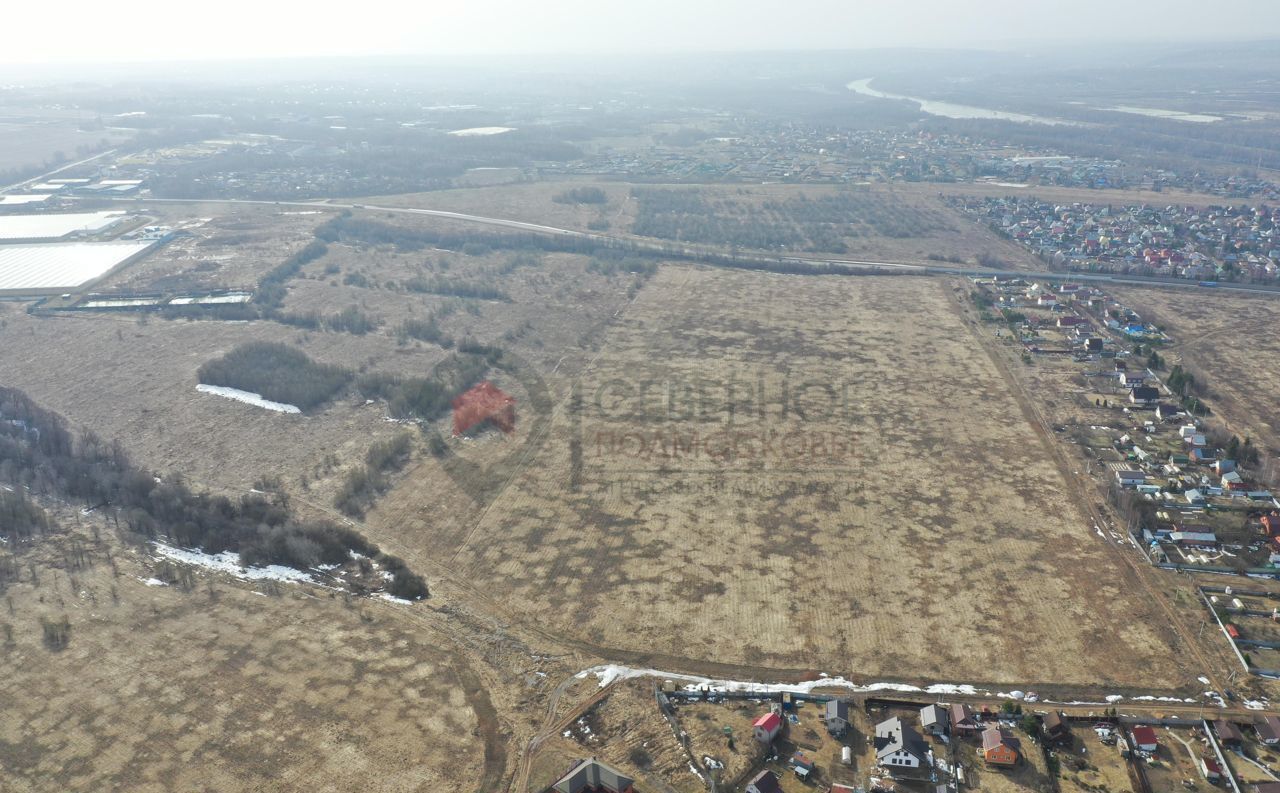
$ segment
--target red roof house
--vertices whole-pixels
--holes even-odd
[[[1155,752],[1158,748],[1158,743],[1156,733],[1152,727],[1143,725],[1133,727],[1132,732],[1136,749],[1146,752]]]
[[[766,744],[771,743],[780,731],[782,726],[782,718],[776,713],[771,712],[757,718],[752,724],[753,730],[753,735],[757,741]]]

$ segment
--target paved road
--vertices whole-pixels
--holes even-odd
[[[433,217],[553,236],[596,241],[608,244],[624,244],[640,250],[696,260],[700,258],[723,260],[728,258],[724,251],[708,247],[666,242],[635,236],[599,234],[515,220],[433,209],[386,206],[328,200],[316,201],[277,201],[242,199],[201,199],[119,198],[113,200],[136,203],[232,204],[301,207],[313,209],[362,210]],[[845,259],[809,259],[753,253],[737,253],[734,260],[743,264],[777,265],[786,264],[819,266],[832,265],[864,269],[905,271],[933,275],[955,275],[969,277],[1000,277],[1060,281],[1121,284],[1135,286],[1156,286],[1196,289],[1206,292],[1225,290],[1280,296],[1280,286],[1220,283],[1211,289],[1193,281],[1138,276],[1022,270],[1001,270],[933,265],[905,262]]]

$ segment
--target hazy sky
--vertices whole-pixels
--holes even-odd
[[[913,46],[1017,46],[1048,41],[1130,41],[1259,38],[1280,37],[1276,0],[858,0],[416,0],[330,0],[219,0],[213,3],[186,3],[179,0],[133,0],[121,4],[90,0],[19,2],[5,2],[5,40],[0,63],[49,63],[323,55],[685,51],[714,50],[825,49]]]

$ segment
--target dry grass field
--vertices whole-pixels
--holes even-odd
[[[553,736],[540,750],[532,768],[529,790],[540,791],[556,781],[575,761],[590,757],[597,757],[637,779],[637,790],[669,791],[674,789],[680,793],[697,793],[706,789],[700,778],[689,769],[687,755],[655,703],[652,681],[633,681],[615,686],[606,697],[573,722],[564,732]]]
[[[503,612],[608,654],[617,649],[671,662],[700,658],[763,667],[823,669],[869,676],[999,683],[1045,681],[1096,686],[1179,687],[1187,682],[1162,621],[1124,575],[1098,576],[1113,567],[991,361],[959,319],[943,282],[911,279],[808,279],[668,266],[609,331],[581,381],[582,406],[561,403],[545,443],[476,522],[422,520],[422,509],[438,496],[413,495],[433,485],[410,476],[367,520],[375,538],[411,535],[419,558],[445,559],[446,576]],[[646,406],[660,408],[667,389],[701,388],[708,400],[691,417],[678,399],[673,414],[630,415],[647,383]],[[738,456],[725,458],[726,390],[732,385]],[[839,405],[820,416],[829,386]]]
[[[296,344],[315,360],[358,368],[428,371],[444,353],[436,347],[398,346],[389,336],[307,332],[270,322],[238,323],[151,319],[145,322],[126,314],[31,317],[15,306],[0,308],[5,325],[0,330],[0,382],[23,390],[46,407],[63,414],[74,427],[90,429],[105,438],[118,439],[140,463],[167,472],[179,472],[201,486],[241,493],[262,475],[277,475],[292,483],[332,453],[343,459],[362,456],[371,442],[391,436],[398,428],[384,421],[384,409],[341,398],[309,415],[283,415],[196,390],[199,365],[247,341],[274,341]]]
[[[87,119],[60,118],[51,117],[47,109],[37,110],[42,119],[23,118],[28,111],[17,109],[18,116],[11,116],[12,108],[2,108],[0,113],[6,120],[0,122],[0,171],[15,168],[38,167],[53,161],[56,153],[61,152],[69,162],[83,158],[77,155],[77,148],[81,146],[96,148],[104,140],[114,146],[131,139],[133,130],[114,129],[80,130],[79,123]]]
[[[1272,450],[1280,449],[1280,402],[1276,401],[1274,384],[1280,367],[1280,339],[1275,332],[1273,318],[1277,298],[1224,292],[1206,294],[1205,290],[1143,289],[1115,289],[1118,296],[1146,318],[1160,325],[1174,338],[1173,352],[1184,360],[1186,366],[1204,380],[1209,389],[1206,400],[1237,435],[1251,437]]]
[[[331,210],[282,209],[275,207],[251,205],[237,206],[200,204],[174,205],[151,203],[144,208],[155,223],[183,228],[183,233],[136,263],[118,272],[98,287],[98,291],[163,291],[181,289],[253,288],[267,271],[282,262],[313,239],[312,231],[335,213]]]
[[[608,221],[608,234],[631,234],[639,205],[631,195],[633,185],[613,182],[558,181],[451,190],[367,199],[367,204],[435,209],[530,222],[586,231],[592,221]],[[1002,238],[940,201],[940,185],[926,191],[914,185],[871,185],[846,188],[871,197],[875,203],[903,216],[929,216],[939,225],[907,237],[891,237],[851,221],[843,239],[849,250],[841,255],[788,251],[788,255],[926,263],[930,255],[955,256],[971,263],[979,252],[994,255],[1014,266],[1033,266],[1037,261],[1022,247]],[[729,215],[752,214],[764,218],[763,204],[803,196],[814,199],[837,194],[841,189],[822,185],[643,185],[635,188],[697,191],[713,204],[738,205]],[[591,186],[606,192],[607,203],[603,205],[558,204],[552,199],[569,188]]]
[[[121,544],[103,518],[93,539],[90,531],[98,515],[76,518],[66,511],[58,515],[88,549],[88,567],[72,569],[66,563],[71,534],[46,538],[19,554],[20,581],[5,586],[4,639],[0,643],[5,672],[0,682],[0,789],[17,793],[81,791],[382,791],[386,793],[475,788],[485,758],[478,719],[469,699],[483,696],[466,668],[442,649],[439,638],[401,620],[390,607],[296,584],[241,583],[197,571],[192,586],[159,585],[157,563],[142,549]],[[43,644],[41,618],[70,621],[70,642],[64,650],[51,650]]]

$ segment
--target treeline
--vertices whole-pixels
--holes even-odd
[[[37,534],[43,534],[48,532],[55,526],[45,511],[20,492],[0,489],[0,536],[15,544],[31,538]]]
[[[368,399],[381,399],[387,403],[390,414],[396,418],[429,420],[437,417],[451,408],[452,400],[484,377],[490,367],[501,363],[501,351],[494,348],[483,348],[494,352],[486,355],[468,354],[459,344],[461,354],[454,354],[437,365],[428,377],[407,377],[383,373],[366,374],[357,379],[356,386],[361,395]]]
[[[1209,415],[1211,411],[1201,398],[1203,386],[1197,380],[1193,374],[1187,371],[1179,364],[1175,364],[1171,369],[1165,379],[1165,385],[1174,395],[1178,397],[1183,408],[1193,415],[1202,416]]]
[[[453,346],[454,340],[441,329],[436,314],[432,313],[425,319],[410,318],[403,321],[396,329],[397,336],[401,338],[412,338],[417,340],[431,342],[447,349]]]
[[[261,280],[253,299],[255,304],[266,310],[279,309],[287,293],[286,283],[300,272],[303,266],[324,256],[328,251],[328,247],[324,240],[316,239],[309,243],[302,249],[268,272]]]
[[[758,206],[725,198],[709,199],[698,189],[634,188],[631,194],[638,200],[638,211],[632,230],[635,234],[663,239],[768,250],[798,250],[827,253],[844,253],[848,249],[844,237],[872,234],[898,238],[913,237],[951,228],[940,215],[865,191],[844,191],[812,198],[802,194],[782,200],[766,200]]]
[[[356,306],[352,304],[336,314],[324,315],[318,311],[296,312],[276,312],[270,317],[281,323],[310,330],[328,330],[338,332],[346,332],[356,335],[364,335],[379,328],[381,324],[381,320],[362,311]]]
[[[600,187],[575,187],[553,195],[553,201],[562,204],[585,204],[602,205],[607,203],[607,194]]]
[[[148,539],[165,538],[178,545],[202,549],[205,553],[237,552],[245,565],[278,564],[305,570],[320,564],[345,564],[354,552],[373,558],[383,558],[379,549],[354,530],[328,522],[299,520],[293,515],[285,498],[250,493],[237,500],[192,491],[179,476],[163,479],[133,464],[118,442],[109,444],[91,434],[73,435],[61,417],[38,406],[19,390],[0,387],[0,471],[0,477],[36,493],[53,495],[107,508],[134,533]],[[390,588],[402,597],[427,597],[425,582],[391,557],[384,557],[398,567],[383,563],[395,576]]]
[[[408,461],[412,447],[412,434],[403,431],[391,439],[374,444],[367,452],[364,464],[352,469],[345,477],[335,497],[335,506],[346,515],[357,518],[362,517],[378,497],[390,487],[389,473],[401,470]]]
[[[420,275],[405,279],[402,283],[406,290],[413,292],[476,299],[510,302],[511,298],[506,292],[496,287],[470,283],[441,276],[426,277]]]
[[[294,405],[303,410],[309,410],[329,400],[352,380],[352,373],[343,367],[315,363],[303,352],[285,344],[270,342],[250,342],[238,346],[220,358],[205,363],[198,370],[199,382],[211,385],[224,386],[259,394],[269,400]]]
[[[636,274],[646,277],[653,275],[657,270],[657,262],[636,257],[627,257],[623,258],[592,258],[587,267],[587,271],[609,277],[622,273]]]

